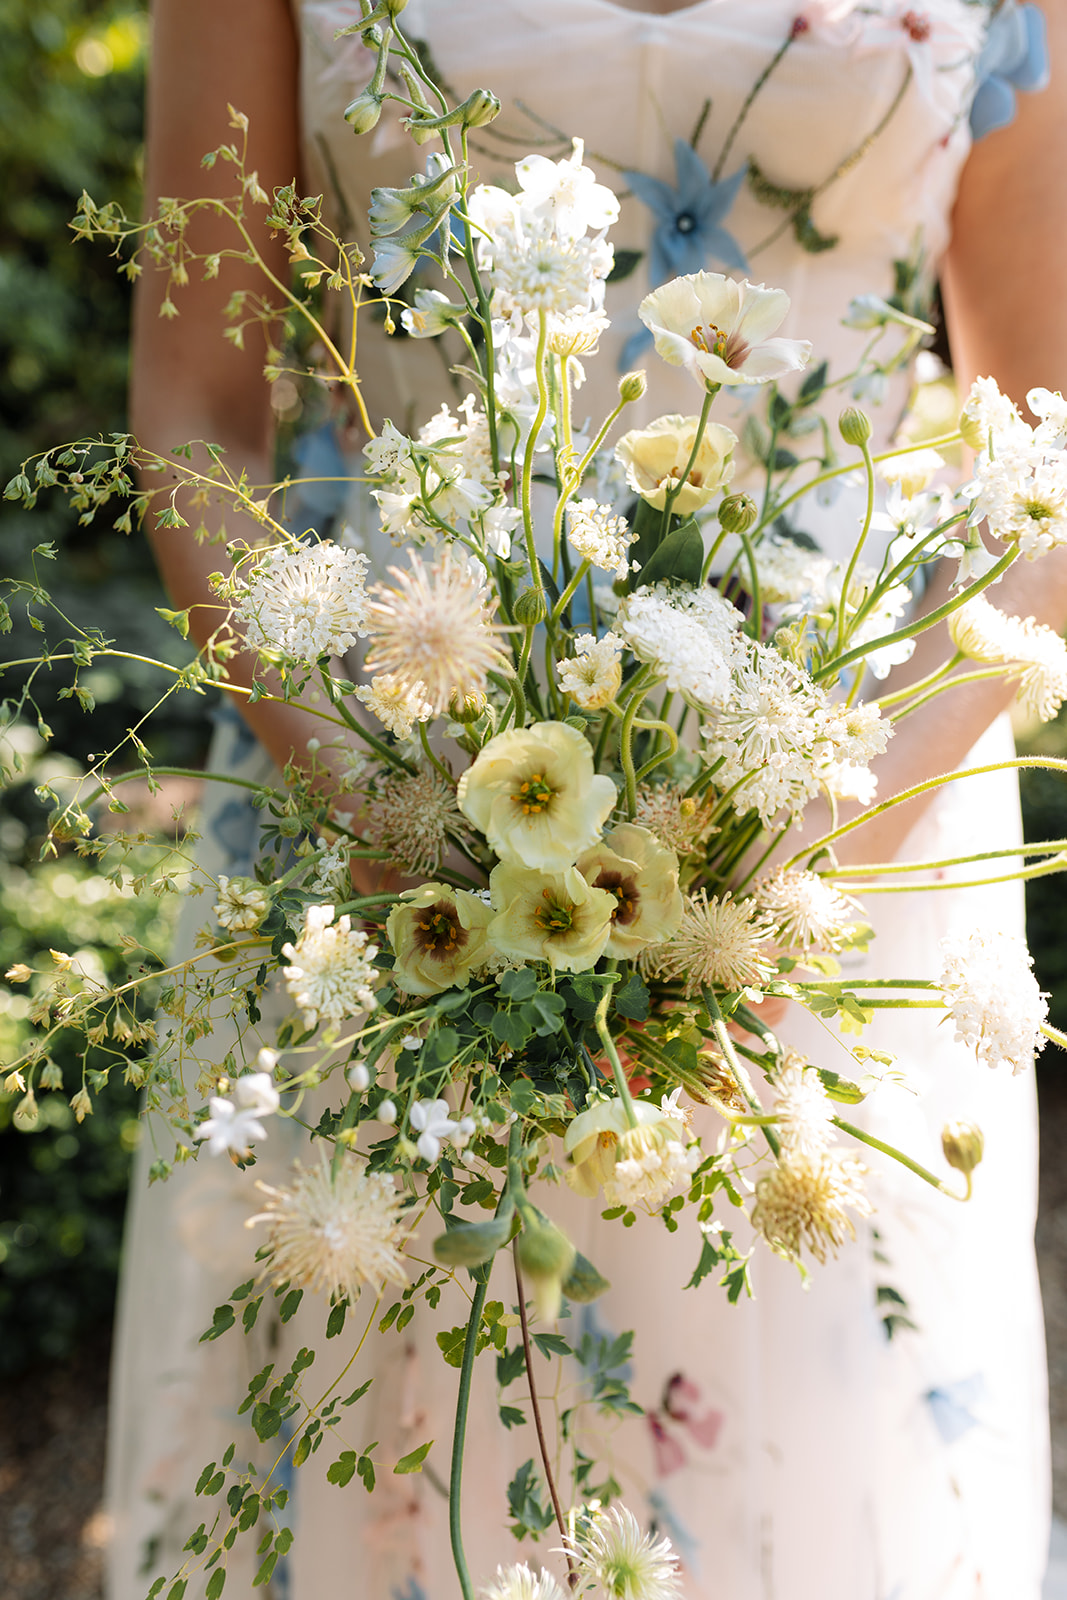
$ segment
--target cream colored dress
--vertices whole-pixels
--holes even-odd
[[[805,1287],[796,1271],[761,1249],[753,1265],[754,1298],[731,1307],[713,1279],[684,1291],[700,1251],[688,1216],[674,1235],[652,1218],[626,1231],[561,1186],[542,1202],[614,1286],[560,1329],[567,1337],[637,1331],[626,1375],[642,1413],[615,1429],[590,1423],[634,1513],[670,1536],[684,1557],[686,1600],[1037,1600],[1047,1545],[1047,1433],[1042,1329],[1032,1245],[1036,1179],[1035,1085],[986,1071],[925,1013],[883,1015],[866,1040],[894,1053],[922,1095],[884,1089],[862,1110],[870,1129],[940,1171],[939,1130],[949,1116],[979,1121],[988,1141],[972,1204],[955,1206],[891,1163],[872,1160],[873,1225]],[[629,171],[676,186],[675,140],[687,141],[710,100],[698,152],[713,170],[738,109],[779,51],[717,177],[721,184],[748,161],[778,190],[813,191],[808,221],[828,247],[816,252],[744,181],[719,219],[756,280],[786,288],[793,302],[787,333],[808,338],[836,372],[848,371],[865,337],[840,325],[852,294],[893,291],[894,265],[919,258],[927,278],[936,268],[968,139],[967,112],[987,10],[958,0],[932,0],[914,9],[886,0],[826,21],[829,5],[811,4],[795,28],[798,0],[708,0],[664,17],[636,13],[602,0],[410,0],[402,18],[407,35],[424,40],[455,95],[484,84],[502,97],[503,116],[476,140],[482,178],[499,183],[527,148],[561,156],[577,134],[602,179],[628,194],[613,242],[644,255],[630,278],[608,288],[613,327],[575,405],[596,421],[607,411],[647,277],[657,218],[622,174]],[[152,1574],[177,1570],[181,1545],[209,1510],[191,1491],[201,1468],[237,1439],[237,1458],[273,1461],[234,1414],[249,1375],[308,1341],[320,1350],[303,1392],[314,1400],[352,1354],[354,1339],[323,1340],[323,1308],[306,1305],[292,1324],[197,1344],[214,1308],[250,1271],[243,1217],[255,1208],[248,1177],[204,1157],[169,1183],[135,1190],[117,1343],[110,1494],[115,1519],[110,1600],[140,1600]],[[455,1600],[445,1494],[456,1371],[442,1362],[434,1336],[467,1316],[458,1287],[439,1309],[370,1344],[344,1379],[344,1393],[373,1376],[371,1391],[293,1480],[287,1516],[300,1535],[266,1591],[251,1589],[258,1533],[231,1551],[226,1598],[267,1592],[280,1600]],[[304,98],[311,186],[361,223],[371,186],[409,181],[414,148],[387,114],[371,138],[354,141],[340,113],[369,76],[370,60],[356,40],[333,43],[335,29],[359,17],[357,0],[303,0]],[[463,1500],[468,1558],[477,1585],[518,1554],[507,1525],[506,1485],[536,1450],[531,1424],[502,1429],[491,1354],[477,1362]],[[879,899],[868,974],[929,976],[942,935],[979,926],[1021,929],[1021,895],[1013,887]],[[1019,832],[1011,774],[945,788],[901,853],[922,860],[1013,842]],[[372,405],[410,429],[444,399],[441,358],[429,343],[364,336],[359,360]],[[229,791],[208,801],[205,832],[213,871],[240,871],[254,848],[255,818]],[[629,348],[624,357],[650,372],[644,415],[696,410],[696,392],[685,375]],[[836,555],[855,531],[856,492],[846,490],[829,509],[805,508],[803,527]],[[329,1486],[324,1472],[338,1451],[377,1443],[378,1491]],[[578,1363],[542,1361],[537,1375],[549,1414],[586,1394]],[[850,1070],[838,1040],[807,1018],[793,1017],[784,1032],[822,1066]],[[275,1119],[256,1174],[281,1174],[293,1154]],[[224,756],[245,772],[267,769],[257,750],[230,726]],[[423,1474],[395,1477],[391,1465],[426,1439],[435,1440]],[[974,752],[975,761],[1009,753],[1010,734],[998,724]],[[883,440],[896,424],[905,384],[874,415]],[[515,1287],[501,1258],[489,1293],[512,1307]],[[708,230],[707,267],[730,266],[729,245]],[[551,1528],[531,1556],[560,1570]],[[569,1454],[562,1453],[562,1495],[570,1500]],[[502,1398],[527,1412],[518,1382]]]

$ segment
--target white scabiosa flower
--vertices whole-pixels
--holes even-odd
[[[557,677],[560,688],[584,710],[598,710],[610,704],[618,693],[622,680],[621,654],[624,642],[610,631],[599,640],[593,634],[578,634],[574,638],[575,657],[560,659],[557,664]]]
[[[567,513],[567,527],[569,541],[578,554],[597,568],[614,573],[618,580],[626,579],[630,569],[628,552],[633,536],[625,519],[614,514],[609,506],[599,504],[593,499],[583,499],[570,504]]]
[[[949,631],[958,650],[971,659],[986,664],[1004,665],[1007,676],[1019,680],[1018,702],[1025,712],[1046,722],[1051,719],[1067,696],[1067,644],[1053,629],[1039,624],[1034,619],[1006,615],[990,604],[981,593],[947,618]]]
[[[721,704],[731,693],[731,669],[741,648],[737,632],[743,621],[741,613],[711,587],[696,588],[660,584],[639,589],[620,605],[614,628],[639,659],[655,667],[671,690],[677,692],[698,709],[709,711]]]
[[[448,547],[434,566],[426,565],[418,554],[410,553],[410,570],[389,568],[395,584],[374,586],[368,616],[368,626],[372,642],[367,659],[368,670],[386,675],[396,684],[429,703],[437,716],[447,709],[451,698],[484,693],[488,672],[504,664],[492,618],[495,601],[487,592],[483,580]]]
[[[791,301],[784,291],[732,280],[721,274],[703,271],[670,280],[645,297],[638,309],[639,316],[652,333],[657,353],[671,365],[684,367],[702,386],[765,383],[803,367],[811,355],[811,342],[771,336],[787,315]]]
[[[701,1153],[698,1145],[678,1136],[677,1129],[680,1121],[665,1116],[661,1121],[627,1130],[620,1135],[612,1174],[604,1185],[604,1195],[611,1205],[640,1206],[650,1211],[657,1211],[676,1188],[685,1183],[700,1162]]]
[[[404,1224],[401,1200],[390,1175],[367,1172],[354,1156],[344,1155],[336,1172],[325,1153],[313,1168],[296,1167],[293,1181],[287,1186],[256,1185],[266,1197],[263,1209],[247,1221],[246,1226],[267,1225],[265,1274],[273,1283],[322,1293],[335,1301],[356,1301],[364,1282],[377,1294],[387,1282],[402,1286],[407,1277],[402,1252]]]
[[[403,741],[411,737],[415,723],[428,721],[434,714],[434,706],[426,697],[421,684],[410,685],[392,674],[379,674],[367,685],[358,686],[354,694],[396,738]]]
[[[967,936],[951,937],[941,941],[943,964],[939,981],[945,1005],[955,1025],[955,1038],[976,1050],[978,1060],[993,1068],[1007,1064],[1017,1074],[1031,1064],[1034,1054],[1045,1046],[1045,1037],[1041,1029],[1048,1015],[1047,998],[1040,990],[1032,971],[1032,960],[1023,941],[1012,933],[978,931]]]
[[[535,1574],[524,1562],[506,1567],[498,1566],[495,1580],[481,1591],[481,1600],[565,1600],[564,1592],[554,1578],[542,1568]]]
[[[235,933],[255,931],[270,910],[270,891],[247,877],[228,877],[221,874],[218,881],[219,896],[215,906],[215,915],[220,927]]]
[[[303,1010],[305,1027],[312,1028],[320,1021],[339,1022],[375,1006],[373,987],[378,975],[373,963],[378,951],[363,931],[351,927],[350,917],[344,914],[334,924],[334,905],[309,905],[305,912],[304,927],[296,944],[286,943],[282,951],[292,964],[282,969],[288,991]]]
[[[606,1511],[599,1510],[567,1540],[567,1547],[582,1580],[613,1600],[675,1600],[682,1592],[678,1558],[667,1538],[643,1534],[633,1513],[621,1504]]]
[[[261,558],[236,593],[235,612],[249,647],[312,665],[324,655],[342,655],[366,634],[368,603],[365,585],[368,557],[356,551],[326,542],[292,549],[278,547]]]
[[[801,953],[815,949],[834,952],[840,949],[847,938],[858,904],[818,874],[797,868],[782,869],[756,882],[752,895],[760,909],[775,923],[778,940],[785,949]]]
[[[816,1158],[831,1147],[835,1137],[832,1123],[833,1107],[819,1079],[817,1071],[798,1052],[788,1051],[774,1083],[774,1112],[778,1120],[776,1125],[783,1161],[799,1156]]]
[[[645,953],[643,961],[656,976],[683,982],[686,996],[697,994],[703,985],[733,991],[752,986],[761,987],[776,971],[768,946],[774,934],[774,926],[751,897],[736,902],[730,894],[711,898],[703,888],[685,898],[680,928],[666,944],[656,946]]]

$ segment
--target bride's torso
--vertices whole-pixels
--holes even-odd
[[[613,403],[623,347],[640,328],[635,307],[649,288],[656,215],[629,190],[629,169],[676,188],[676,141],[692,141],[707,170],[677,203],[675,230],[692,202],[697,241],[710,243],[701,265],[728,270],[720,240],[699,217],[711,210],[747,263],[747,277],[787,289],[793,305],[785,332],[811,339],[816,357],[848,371],[863,346],[865,334],[840,326],[852,295],[889,295],[901,286],[918,307],[947,241],[951,206],[969,142],[967,116],[989,9],[963,0],[926,0],[910,8],[899,0],[852,5],[842,0],[708,0],[663,14],[603,0],[410,0],[399,19],[406,35],[428,50],[440,78],[458,99],[481,85],[501,97],[501,117],[471,137],[480,180],[508,185],[515,161],[531,149],[561,157],[574,136],[584,139],[587,164],[623,198],[621,217],[610,233],[617,253],[641,252],[633,272],[607,289],[612,327],[588,373],[576,410],[598,418]],[[375,59],[355,35],[335,41],[336,29],[359,19],[359,0],[293,0],[302,18],[304,129],[309,182],[370,256],[365,217],[372,186],[406,184],[423,160],[389,102],[376,131],[357,140],[343,121],[343,108],[368,82]],[[425,419],[445,393],[441,358],[427,341],[389,340],[366,320],[359,366],[374,408],[406,427]],[[648,350],[637,359],[650,370],[644,416],[696,409],[696,392],[685,374],[665,367]],[[902,394],[899,385],[882,410],[882,436],[896,423]],[[746,168],[735,194],[710,189]]]

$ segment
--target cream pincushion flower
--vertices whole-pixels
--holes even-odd
[[[425,722],[434,715],[434,707],[425,697],[420,683],[412,686],[389,674],[380,674],[372,679],[370,684],[358,686],[354,694],[396,738],[403,740],[410,739],[415,721]]]
[[[491,738],[458,783],[457,801],[461,811],[483,834],[500,859],[551,872],[570,867],[580,852],[596,840],[617,799],[612,779],[595,773],[591,748],[581,733],[560,722],[543,722],[524,730],[510,731]]]
[[[614,829],[600,842],[580,857],[577,864],[582,875],[596,888],[608,891],[617,899],[606,954],[612,958],[630,959],[651,943],[660,943],[675,933],[681,923],[683,900],[678,885],[678,861],[674,852],[661,844],[647,828],[625,822]]]
[[[593,966],[606,949],[617,902],[613,894],[592,887],[574,866],[558,872],[537,872],[504,861],[490,875],[491,904],[497,913],[489,927],[489,940],[504,955],[518,960],[545,961],[556,971],[578,971]]]
[[[395,956],[394,981],[403,993],[424,996],[435,994],[451,987],[467,987],[472,969],[484,964],[487,951],[487,929],[494,913],[479,896],[432,882],[402,893],[401,902],[390,911],[385,930]]]
[[[378,975],[373,963],[378,951],[363,931],[351,928],[351,919],[346,913],[334,923],[334,905],[309,905],[305,912],[304,928],[296,944],[286,943],[281,950],[292,964],[282,969],[288,991],[304,1010],[304,1026],[311,1029],[321,1020],[338,1022],[375,1006],[373,987]]]
[[[639,316],[653,334],[657,353],[671,365],[682,366],[703,386],[735,385],[766,382],[803,367],[811,354],[811,342],[770,336],[787,315],[791,301],[784,291],[732,280],[720,274],[703,271],[671,280],[647,295],[639,307]]]
[[[735,990],[761,985],[775,973],[768,946],[775,927],[752,898],[734,901],[731,894],[711,898],[703,888],[685,898],[681,926],[665,945],[649,952],[646,961],[655,975],[683,982],[687,997],[696,993],[704,986]]]
[[[835,1254],[846,1238],[855,1238],[855,1227],[845,1208],[849,1207],[859,1216],[869,1215],[872,1209],[863,1189],[864,1166],[857,1159],[835,1147],[813,1154],[798,1153],[774,1166],[758,1183],[751,1222],[776,1252],[797,1262],[805,1245],[818,1262],[824,1263],[828,1252]]]
[[[402,1197],[395,1189],[392,1178],[382,1173],[368,1173],[350,1157],[343,1157],[336,1173],[324,1153],[317,1165],[306,1170],[297,1166],[293,1183],[280,1187],[256,1184],[267,1197],[263,1211],[248,1219],[246,1227],[265,1222],[268,1228],[266,1274],[277,1286],[285,1283],[328,1295],[331,1299],[355,1301],[364,1282],[378,1293],[387,1281],[401,1286],[407,1279],[402,1253],[403,1232]]]
[[[564,1593],[554,1578],[542,1568],[535,1574],[524,1562],[506,1567],[498,1566],[495,1581],[482,1591],[481,1600],[565,1600]]]
[[[644,428],[629,431],[620,438],[615,447],[615,458],[626,468],[627,484],[652,507],[663,510],[668,493],[678,485],[692,452],[699,421],[699,417],[671,414],[660,417]],[[738,440],[730,429],[710,422],[705,429],[695,461],[672,504],[673,511],[683,516],[707,504],[714,494],[732,478],[734,469],[732,454]]]
[[[683,1593],[678,1558],[667,1538],[643,1534],[635,1517],[625,1506],[617,1505],[606,1511],[599,1511],[575,1537],[567,1536],[567,1545],[586,1589],[594,1586],[598,1593],[615,1600],[675,1600]]]

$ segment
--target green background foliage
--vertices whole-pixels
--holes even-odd
[[[83,187],[99,202],[115,198],[134,216],[139,202],[146,17],[139,0],[0,0],[0,125],[5,130],[0,185],[0,481],[7,481],[24,457],[60,441],[123,428],[127,356],[128,286],[103,248],[73,243],[68,226]],[[111,1315],[130,1153],[138,1136],[135,1089],[114,1074],[93,1115],[77,1125],[67,1101],[80,1085],[83,1063],[72,1038],[60,1039],[54,1058],[63,1075],[64,1092],[42,1095],[38,1129],[25,1135],[11,1127],[17,1095],[0,1095],[0,1373],[15,1373],[37,1360],[62,1358]],[[129,663],[122,676],[103,667],[82,677],[98,702],[90,723],[73,700],[58,698],[62,676],[38,681],[39,699],[55,740],[46,748],[27,724],[0,741],[0,762],[12,769],[15,752],[25,764],[0,796],[0,974],[19,961],[47,973],[51,947],[78,955],[85,968],[118,977],[129,968],[125,936],[166,949],[169,906],[107,888],[100,871],[68,852],[57,863],[38,863],[44,814],[34,785],[78,774],[90,750],[109,749],[161,691],[158,675]],[[176,659],[181,645],[153,609],[164,602],[143,540],[116,533],[107,518],[82,528],[58,498],[44,497],[32,513],[3,505],[2,547],[8,572],[27,577],[31,548],[52,541],[60,556],[41,573],[62,610],[76,622],[93,625],[131,650]],[[1052,993],[1052,1021],[1067,1029],[1067,938],[1063,932],[1061,878],[1048,878],[1030,887],[1031,936],[1040,980]],[[160,762],[193,765],[202,754],[208,729],[205,702],[189,696],[170,702],[150,741]],[[1067,787],[1058,775],[1029,774],[1022,785],[1028,838],[1067,836]],[[0,1063],[17,1054],[28,1027],[32,988],[0,982]],[[4,656],[34,655],[43,641],[17,616]],[[1067,725],[1062,718],[1034,738],[1041,750],[1067,753]],[[1050,1048],[1042,1070],[1059,1071],[1061,1058]],[[7,696],[22,687],[15,672],[2,685]]]

